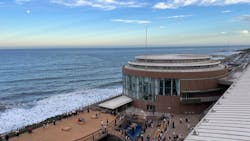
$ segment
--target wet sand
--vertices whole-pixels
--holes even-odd
[[[44,126],[46,127],[41,127],[34,130],[31,134],[27,133],[22,134],[18,137],[16,137],[10,138],[10,141],[73,141],[80,138],[90,134],[100,129],[101,125],[101,120],[103,120],[105,124],[106,122],[107,118],[109,122],[113,121],[115,118],[114,116],[109,114],[101,113],[98,111],[90,111],[88,114],[86,111],[83,113],[79,113],[78,115],[74,116],[74,115],[65,119],[59,120],[61,121],[56,121],[56,125],[51,124]],[[85,123],[83,123],[79,124],[78,119],[79,118],[83,118],[85,119]],[[92,116],[100,113],[100,115],[98,119],[93,119]],[[68,131],[62,131],[62,128],[72,128]]]

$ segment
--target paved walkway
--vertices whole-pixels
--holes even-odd
[[[18,137],[11,138],[10,141],[73,141],[80,138],[84,136],[86,136],[100,129],[102,120],[105,124],[108,119],[108,121],[112,121],[116,118],[115,117],[109,114],[101,113],[97,111],[90,111],[88,114],[86,111],[83,113],[79,113],[78,115],[67,118],[56,122],[56,125],[51,124],[44,126],[46,127],[41,127],[34,130],[31,134],[27,133],[22,134]],[[84,118],[85,122],[80,124],[78,121],[79,118]],[[93,118],[97,113],[100,117],[96,119]],[[61,129],[67,130],[69,131],[64,131]]]
[[[199,115],[193,114],[195,115],[179,115],[175,114],[176,115],[172,115],[170,118],[166,118],[166,120],[153,121],[150,127],[147,128],[145,133],[143,135],[145,140],[147,141],[147,135],[148,137],[149,135],[150,141],[157,141],[159,140],[159,136],[162,136],[161,139],[165,138],[167,141],[172,140],[170,141],[174,140],[174,136],[178,136],[179,140],[181,140],[185,138],[187,136],[193,126],[194,127],[199,121]],[[174,124],[174,129],[173,126],[173,122]],[[186,121],[187,118],[187,123]],[[141,140],[140,138],[139,140]]]

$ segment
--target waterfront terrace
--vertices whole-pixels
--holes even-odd
[[[89,135],[92,134],[97,131],[101,128],[101,124],[102,120],[106,124],[107,119],[110,123],[115,120],[115,116],[106,113],[102,113],[99,111],[94,110],[89,110],[89,112],[85,111],[77,114],[57,121],[56,121],[54,126],[52,122],[44,125],[44,126],[33,130],[32,133],[24,132],[26,133],[21,134],[18,136],[10,138],[10,141],[77,141],[81,139],[81,138]],[[92,135],[91,137],[91,141],[93,139]]]

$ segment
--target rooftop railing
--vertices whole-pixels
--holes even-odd
[[[113,128],[116,126],[115,124],[119,125],[121,121],[122,123],[123,121],[123,120],[122,118],[119,122],[118,120],[118,123],[115,123],[115,120],[118,118],[116,117],[113,121],[108,124],[106,130],[100,129],[97,130],[87,135],[73,141],[97,141],[107,136],[108,134],[113,135],[120,138],[123,141],[125,141],[125,137],[121,134],[119,134],[121,133],[117,131]]]
[[[182,104],[192,104],[199,103],[212,102],[216,101],[221,97],[219,96],[213,96],[209,97],[197,97],[185,98],[181,97],[180,100]]]

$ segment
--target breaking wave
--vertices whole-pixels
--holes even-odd
[[[121,92],[121,87],[117,88],[113,88],[95,89],[88,89],[62,94],[55,95],[48,97],[48,98],[33,102],[34,106],[33,106],[29,108],[22,107],[18,107],[6,110],[0,114],[0,133],[2,133],[17,129],[17,128],[21,128],[27,125],[39,122],[44,120],[50,117],[68,112],[82,107],[86,107],[87,106],[95,103],[115,96],[120,94]]]

